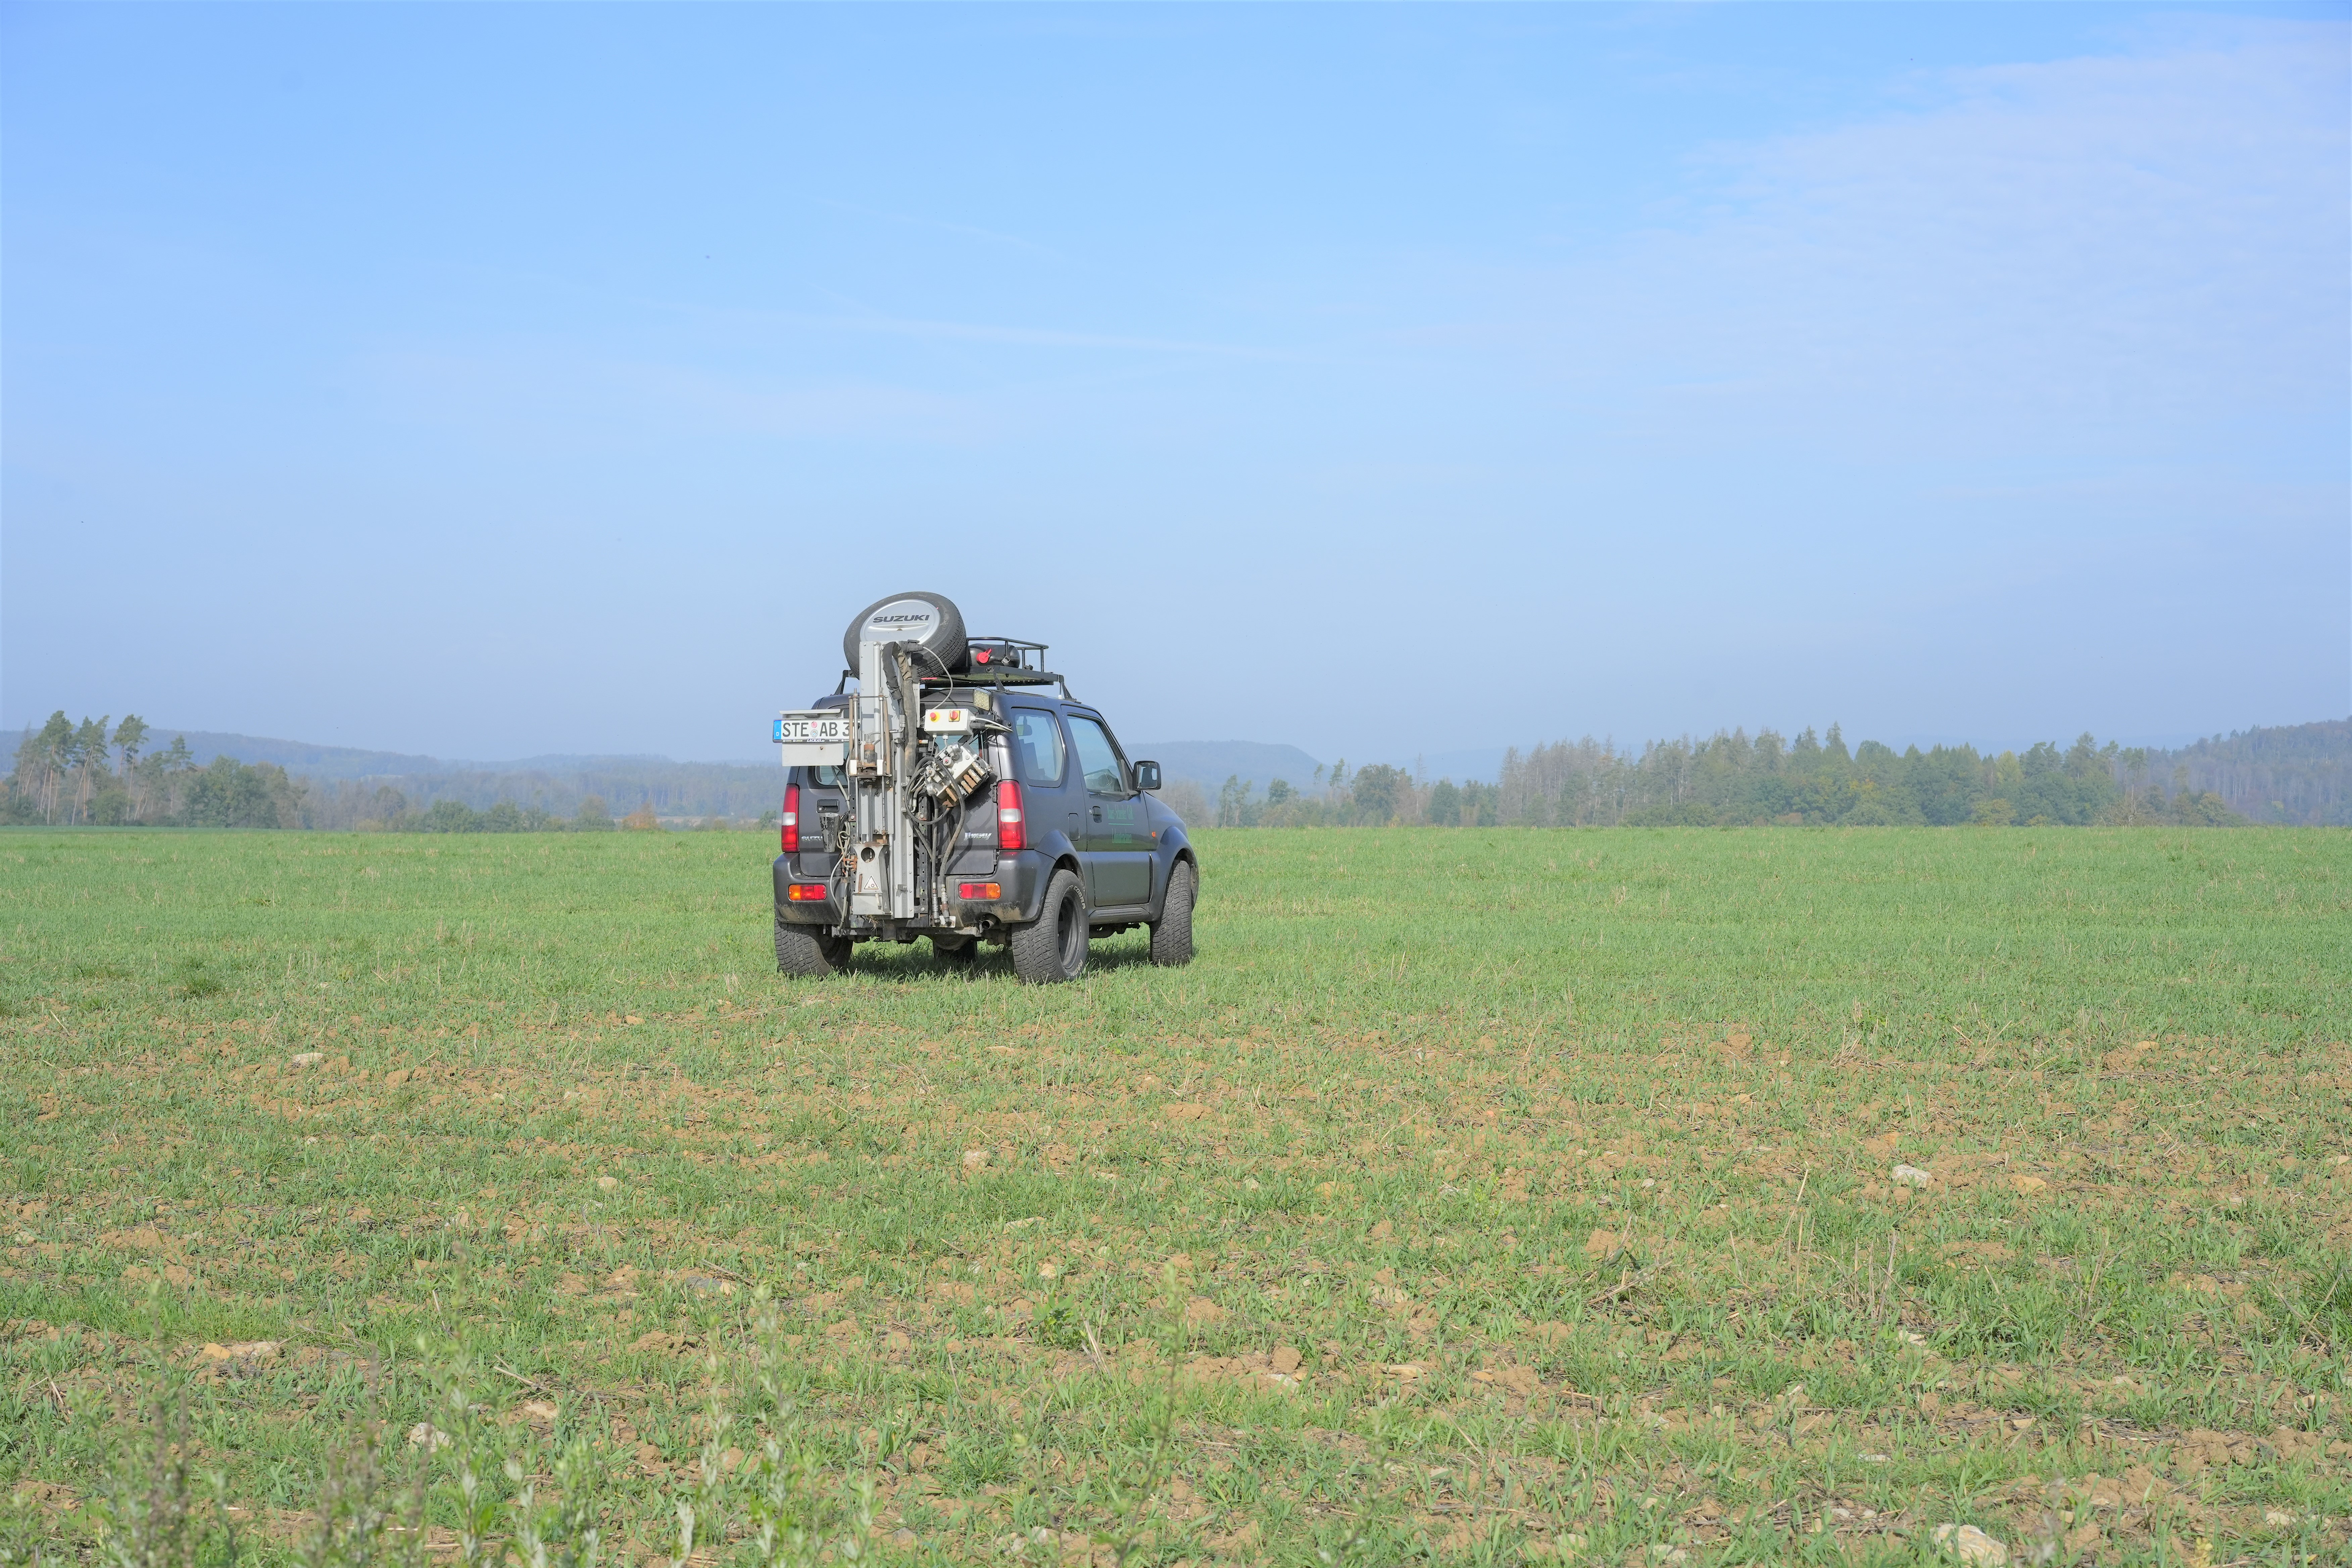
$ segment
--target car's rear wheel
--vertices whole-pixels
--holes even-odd
[[[1076,978],[1086,967],[1089,927],[1078,876],[1064,868],[1050,878],[1039,919],[1013,931],[1009,944],[1016,974],[1026,983],[1040,984],[1066,982]]]
[[[775,949],[780,973],[808,977],[824,977],[841,973],[848,967],[853,943],[849,939],[803,926],[788,924],[779,918],[775,930]]]
[[[1190,861],[1179,861],[1171,869],[1160,920],[1150,925],[1150,956],[1155,964],[1177,967],[1190,963],[1194,954],[1192,918],[1197,889],[1197,873]]]

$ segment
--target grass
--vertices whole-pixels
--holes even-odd
[[[994,954],[968,977],[915,947],[866,953],[845,980],[782,981],[768,951],[766,840],[736,834],[446,837],[17,831],[0,836],[0,1552],[92,1553],[110,1465],[131,1477],[158,1398],[176,1463],[213,1471],[247,1556],[284,1556],[367,1430],[394,1476],[476,1468],[490,1535],[560,1513],[624,1559],[1350,1563],[1928,1561],[1938,1525],[1976,1524],[2031,1561],[2193,1563],[2342,1562],[2352,1506],[2351,836],[2336,830],[1882,830],[1206,833],[1197,963],[1152,968],[1140,931],[1102,945],[1077,985],[1024,988]],[[440,1486],[415,1538],[460,1552],[457,1490]]]

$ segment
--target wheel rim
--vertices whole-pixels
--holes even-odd
[[[1059,939],[1063,971],[1074,975],[1083,964],[1086,937],[1080,901],[1074,893],[1065,899],[1056,917],[1057,934]]]

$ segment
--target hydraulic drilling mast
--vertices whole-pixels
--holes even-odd
[[[909,920],[917,913],[916,837],[910,816],[912,778],[917,743],[918,683],[898,642],[869,639],[860,642],[849,774],[855,795],[855,830],[847,853],[853,858],[850,910],[856,917]]]

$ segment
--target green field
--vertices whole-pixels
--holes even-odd
[[[1139,931],[1104,945],[1077,985],[1024,988],[997,953],[969,974],[896,948],[833,982],[781,981],[767,947],[767,838],[730,833],[506,836],[7,832],[0,854],[0,1551],[94,1557],[112,1465],[156,1496],[155,1409],[197,1478],[190,1540],[234,1525],[245,1552],[273,1559],[300,1544],[325,1471],[364,1491],[353,1445],[383,1434],[384,1494],[436,1477],[416,1539],[462,1555],[456,1468],[473,1456],[480,1530],[576,1535],[593,1516],[607,1561],[674,1557],[688,1503],[697,1561],[1230,1563],[1938,1561],[1937,1526],[1979,1526],[2020,1562],[2341,1563],[2352,1509],[2352,836],[2337,830],[1847,829],[1203,833],[1198,962],[1155,970]]]

